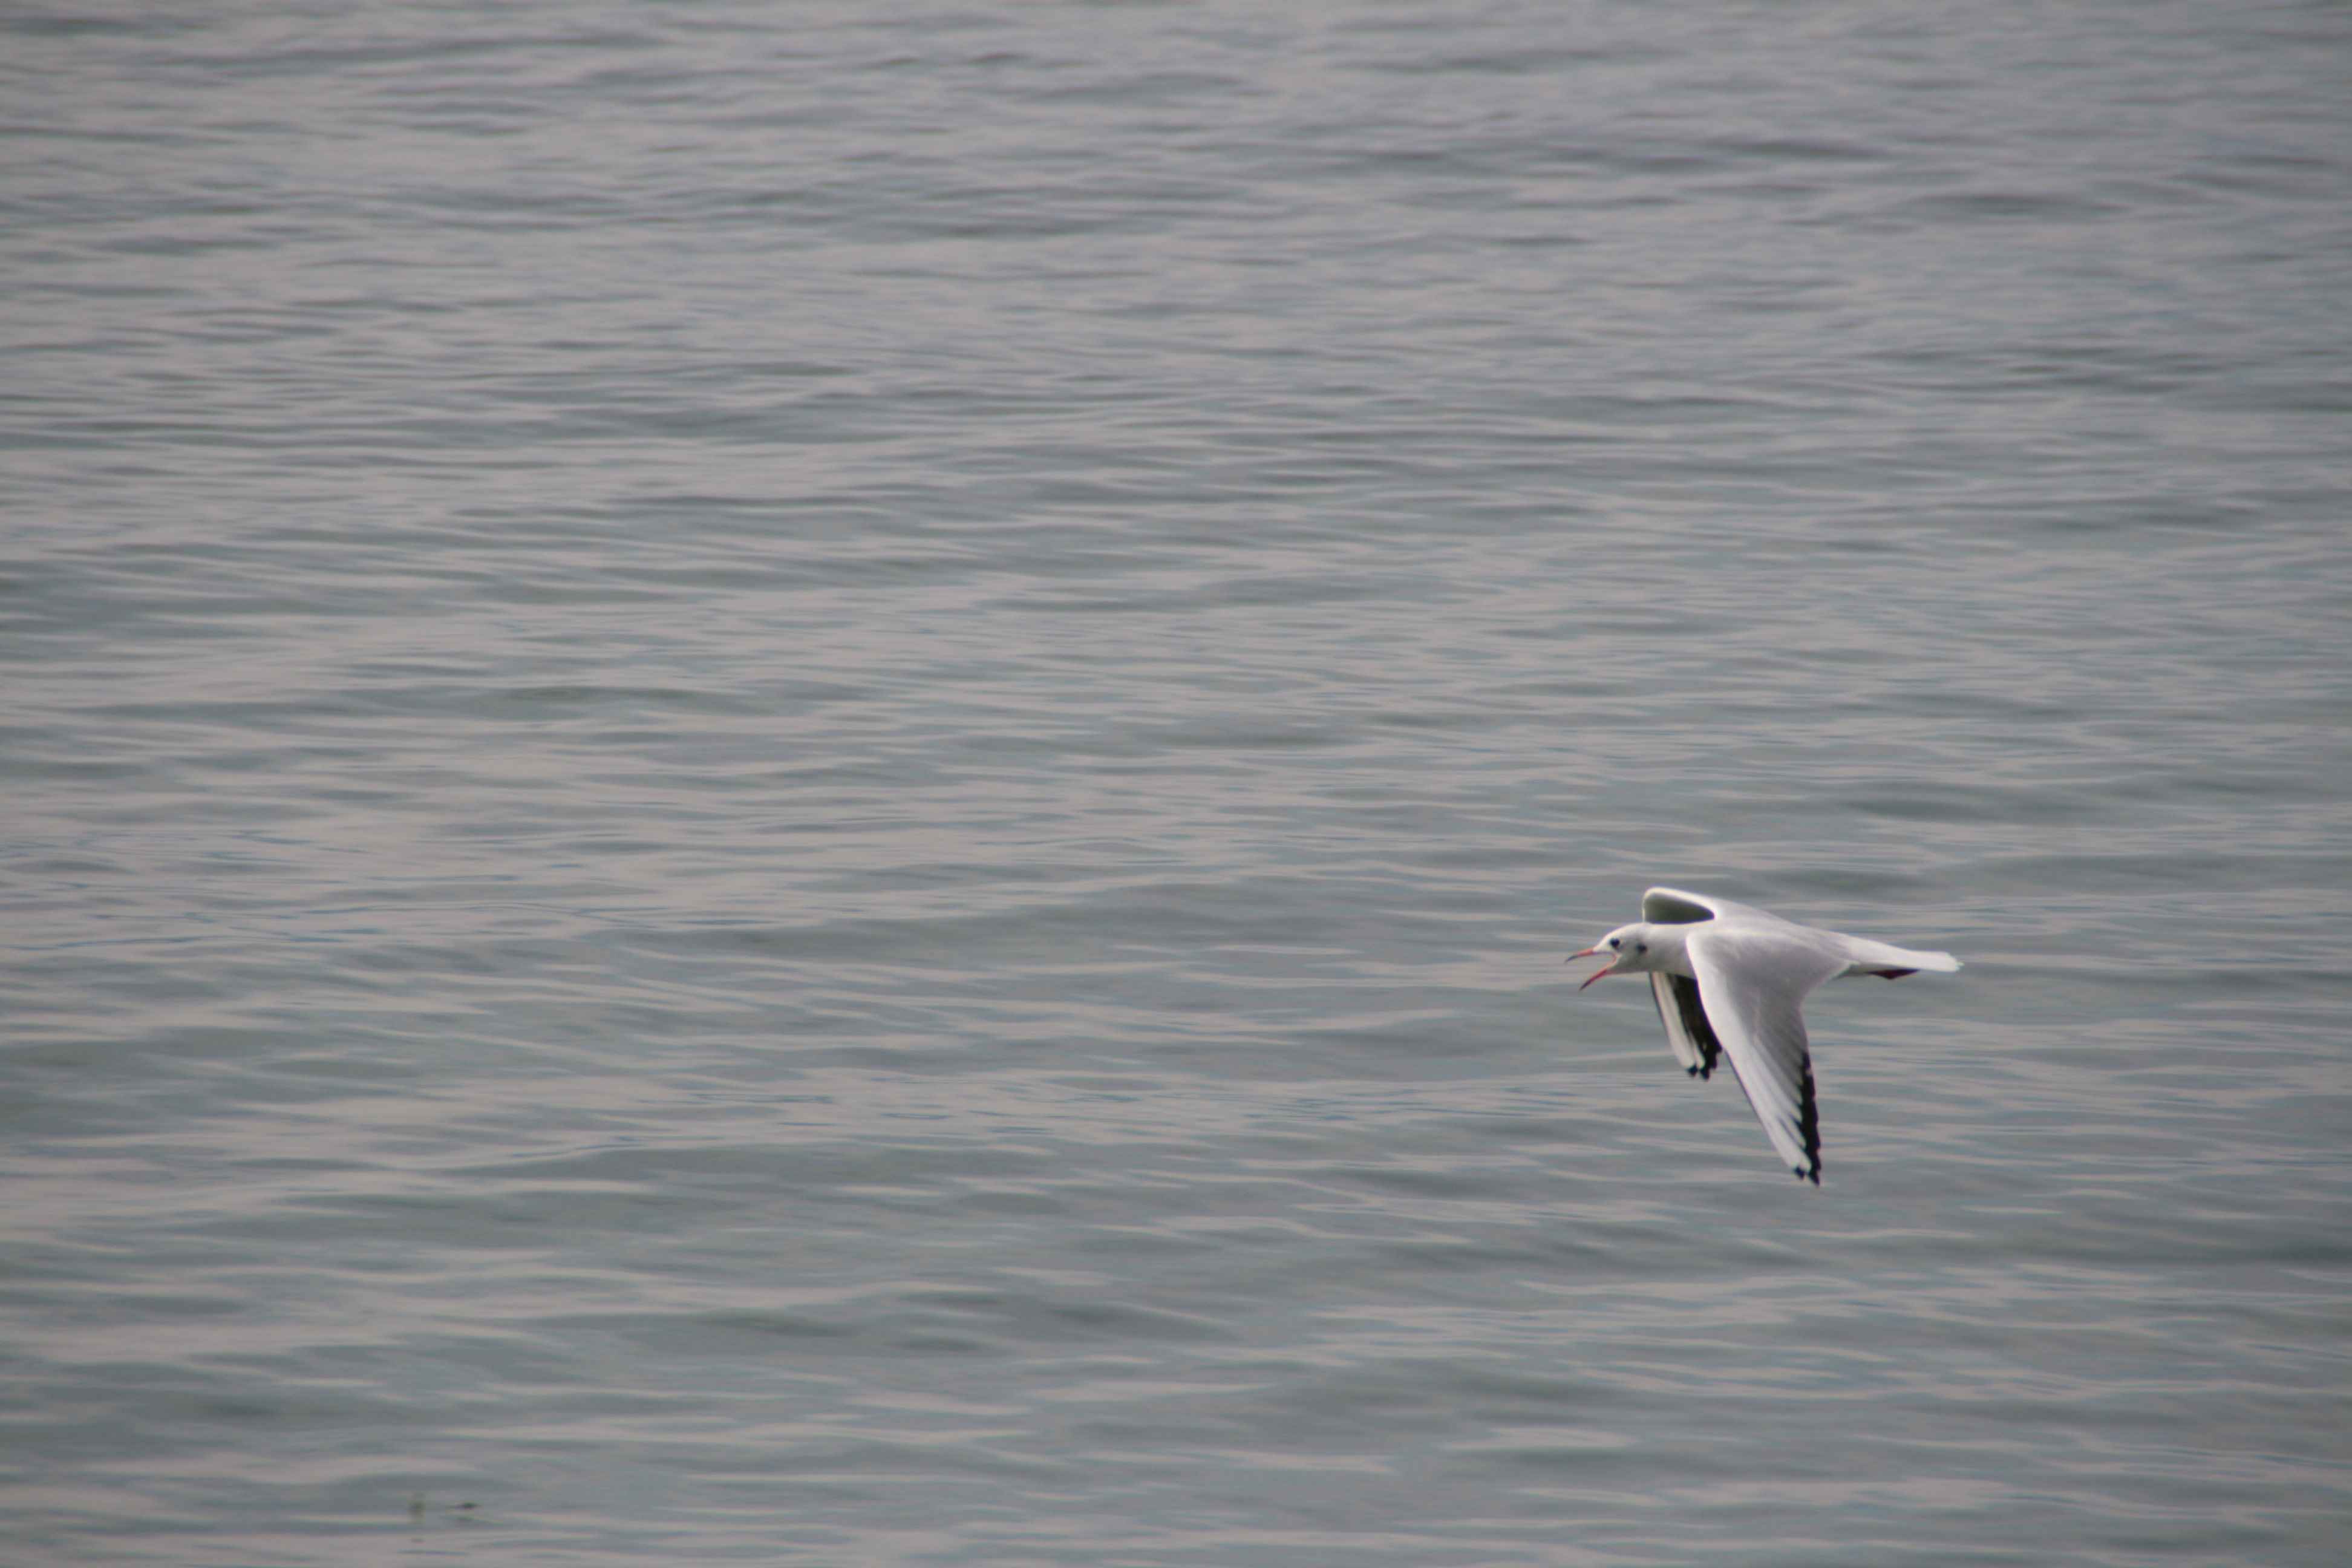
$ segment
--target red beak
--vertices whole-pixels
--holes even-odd
[[[1610,974],[1613,970],[1614,955],[1611,955],[1612,963],[1596,972],[1579,986],[1580,992],[1598,980]],[[1573,962],[1578,959],[1602,954],[1602,949],[1596,948],[1571,954],[1567,962]]]

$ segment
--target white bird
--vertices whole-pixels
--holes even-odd
[[[1914,951],[1791,922],[1751,906],[1670,888],[1652,888],[1643,897],[1643,921],[1621,927],[1570,960],[1601,954],[1612,961],[1578,989],[1610,974],[1647,973],[1671,1047],[1690,1075],[1705,1079],[1727,1054],[1738,1081],[1771,1142],[1799,1178],[1819,1184],[1822,1165],[1814,1087],[1801,1005],[1809,994],[1829,979],[1847,974],[1872,974],[1893,980],[1923,971],[1953,972],[1962,965],[1947,952]]]

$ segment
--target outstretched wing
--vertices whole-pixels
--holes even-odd
[[[1650,975],[1655,1003],[1672,1050],[1687,1073],[1702,1079],[1709,1079],[1719,1059],[1721,1047],[1704,1009],[1696,982],[1689,977],[1655,972]]]
[[[1778,921],[1760,929],[1733,924],[1693,932],[1687,946],[1705,1013],[1759,1122],[1776,1149],[1800,1177],[1819,1184],[1821,1166],[1819,1123],[1807,1037],[1800,1009],[1805,995],[1847,966],[1843,951],[1815,940],[1820,934]]]
[[[1758,908],[1707,895],[1664,887],[1647,889],[1642,899],[1642,919],[1653,924],[1692,924],[1716,919],[1753,920],[1781,923],[1780,918]]]

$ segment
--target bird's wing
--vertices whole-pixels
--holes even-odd
[[[1777,922],[1780,918],[1759,909],[1707,895],[1664,887],[1647,889],[1642,899],[1643,920],[1654,924],[1691,924],[1716,919],[1748,919]]]
[[[1800,1177],[1819,1184],[1821,1164],[1818,1117],[1801,1002],[1814,989],[1847,966],[1843,947],[1818,941],[1817,934],[1776,921],[1765,927],[1725,923],[1693,932],[1687,945],[1704,1009],[1753,1110],[1775,1148]]]
[[[1685,976],[1654,972],[1650,976],[1655,1003],[1673,1051],[1688,1074],[1705,1079],[1709,1079],[1719,1058],[1721,1047],[1701,1003],[1697,982]]]

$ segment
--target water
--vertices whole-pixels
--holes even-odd
[[[1769,5],[289,4],[16,10],[9,34],[7,678],[9,1568],[463,1563],[1157,1568],[2339,1563],[2352,1530],[2347,1409],[2347,15],[2333,5]],[[1827,1184],[1790,1183],[1731,1086],[1677,1075],[1640,990],[1560,966],[1663,881],[1966,959],[1962,973],[1816,995]]]

